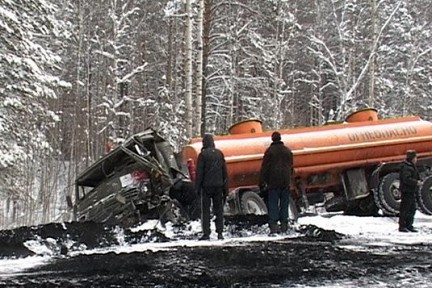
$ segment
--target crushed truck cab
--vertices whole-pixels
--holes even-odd
[[[186,175],[180,171],[178,162],[168,142],[153,130],[149,129],[141,133],[135,135],[107,154],[88,168],[78,176],[75,182],[75,190],[74,219],[78,221],[89,221],[128,226],[150,219],[160,219],[164,222],[168,221],[177,222],[186,220],[199,214],[196,196],[191,182]]]

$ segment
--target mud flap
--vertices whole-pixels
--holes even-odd
[[[367,182],[364,169],[352,169],[345,171],[342,175],[342,183],[344,187],[345,192],[347,201],[355,200],[367,197],[370,193]]]
[[[307,197],[305,189],[305,185],[303,181],[304,180],[300,180],[296,182],[296,184],[298,189],[301,193],[302,198],[303,202],[303,204],[305,211],[308,211],[309,209],[309,201]],[[290,200],[292,200],[291,198]]]
[[[297,206],[290,193],[289,198],[289,206],[288,208],[289,218],[288,218],[290,225],[293,225],[297,223],[299,215],[299,212],[297,208]]]

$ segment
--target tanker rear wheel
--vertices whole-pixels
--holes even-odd
[[[394,216],[395,214],[389,211],[385,208],[381,202],[379,193],[379,189],[373,189],[372,193],[373,193],[374,202],[378,210],[381,210],[384,216]]]
[[[418,192],[416,194],[416,200],[418,208],[421,212],[427,215],[432,215],[432,176],[428,176],[424,181]]]
[[[382,205],[383,213],[386,215],[395,215],[399,213],[401,197],[401,194],[399,188],[400,182],[399,177],[399,173],[394,172],[386,175],[381,179],[379,188],[378,192],[379,200]]]
[[[265,203],[261,197],[256,193],[251,191],[246,191],[248,192],[243,193],[241,197],[241,209],[242,213],[246,215],[249,214],[262,215],[266,215],[268,211],[267,212],[267,207]]]

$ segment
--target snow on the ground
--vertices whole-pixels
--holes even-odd
[[[354,239],[356,243],[373,246],[382,246],[400,244],[432,244],[432,216],[428,216],[421,213],[417,212],[415,217],[414,226],[418,229],[418,233],[404,233],[398,231],[398,217],[364,217],[350,216],[339,214],[323,214],[318,216],[308,217],[299,217],[299,224],[311,224],[329,230],[334,230],[339,233],[349,236]]]
[[[327,213],[314,216],[300,217],[296,225],[314,225],[327,230],[334,230],[347,236],[347,240],[342,240],[339,245],[345,248],[361,250],[373,246],[379,247],[400,244],[414,244],[425,243],[432,244],[432,217],[417,212],[414,225],[420,231],[416,233],[402,233],[398,231],[397,217],[361,217]],[[224,234],[225,240],[218,240],[214,231],[210,241],[199,241],[195,238],[201,230],[200,221],[195,221],[188,225],[182,235],[188,240],[177,240],[160,243],[144,243],[131,245],[121,241],[122,233],[118,234],[120,246],[79,251],[70,251],[69,257],[84,254],[107,253],[111,252],[120,253],[127,253],[151,250],[156,251],[171,249],[178,247],[207,246],[245,245],[251,241],[272,241],[289,237],[295,237],[300,235],[294,232],[287,236],[269,236],[265,233],[261,234],[245,233],[240,237],[233,237],[226,232]],[[18,259],[0,259],[0,277],[12,276],[28,268],[46,263],[54,257],[40,247],[33,241],[29,241],[26,247],[41,255]],[[175,238],[175,228],[169,225],[163,227],[156,221],[149,221],[136,228],[132,232],[157,228],[169,238]],[[212,223],[212,232],[216,229]]]
[[[18,276],[20,272],[24,271],[27,269],[46,264],[51,260],[51,256],[33,256],[29,257],[16,259],[0,259],[0,277],[7,277]]]

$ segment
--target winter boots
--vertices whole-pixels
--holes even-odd
[[[278,225],[276,224],[269,224],[270,231],[270,235],[274,235],[278,233],[279,232]]]
[[[209,235],[203,234],[205,235],[202,235],[199,239],[200,241],[209,240],[210,240],[210,239]]]
[[[286,222],[282,222],[281,225],[281,233],[287,233],[288,229],[288,223]]]
[[[418,230],[412,226],[408,226],[406,229],[411,232],[416,233],[418,232]]]
[[[412,226],[408,226],[410,227],[399,227],[399,232],[410,232],[417,233],[418,231],[417,229]]]
[[[199,239],[200,241],[209,240],[210,240],[210,236],[209,235],[203,234]],[[217,235],[218,240],[224,240],[223,234],[222,233],[218,233],[218,237]]]
[[[282,234],[286,234],[288,231],[289,227],[288,222],[282,222],[280,226],[280,227],[276,224],[269,224],[270,231],[270,235],[274,235],[280,233]]]

